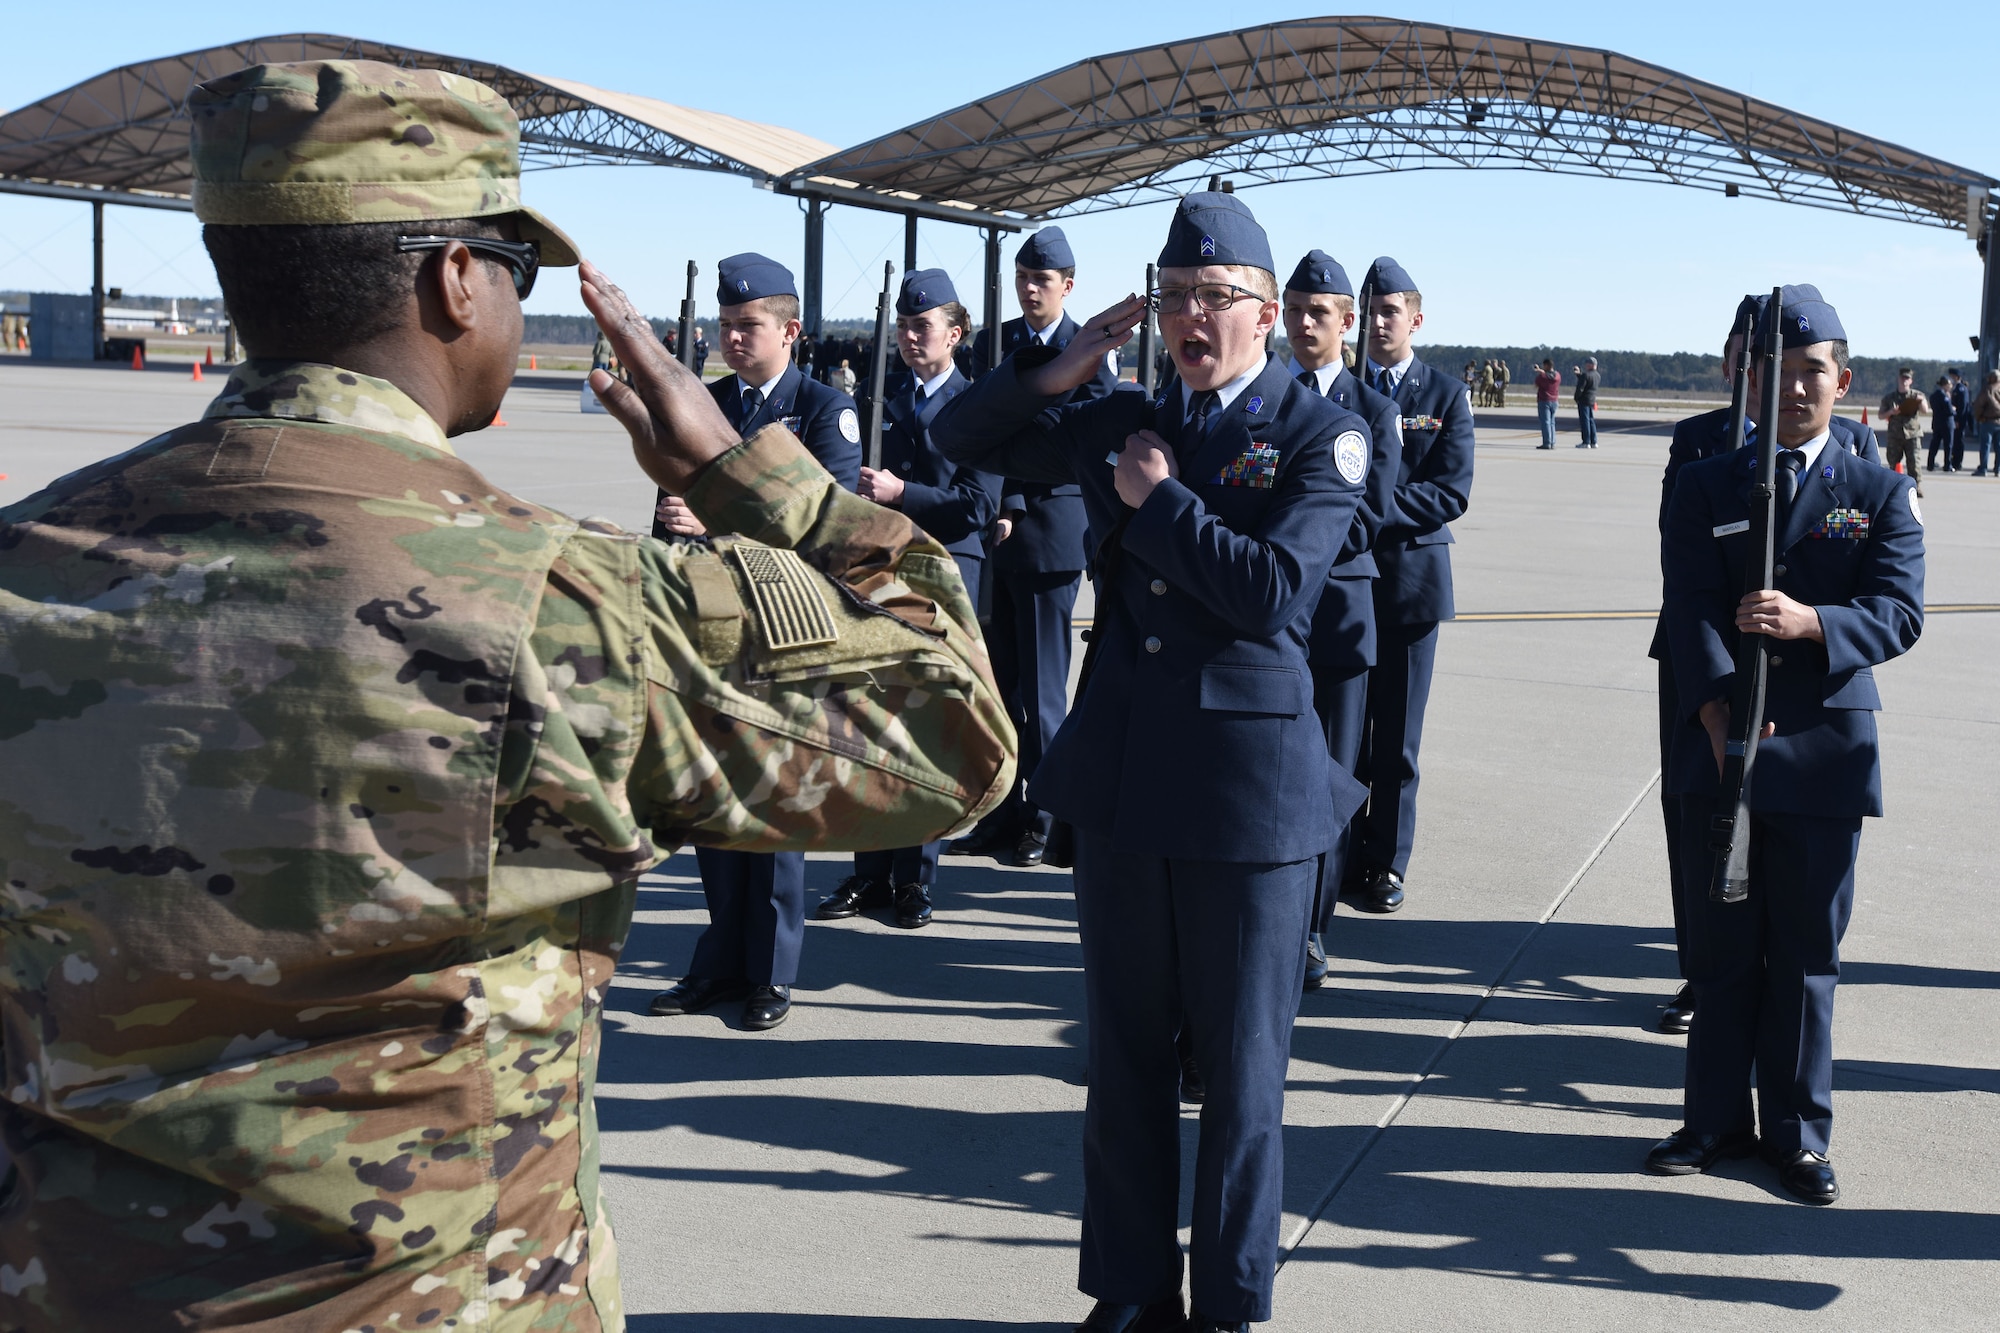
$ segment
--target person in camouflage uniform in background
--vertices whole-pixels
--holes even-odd
[[[361,61],[260,66],[208,83],[192,96],[197,208],[229,305],[253,352],[201,420],[74,473],[0,514],[0,1140],[0,1328],[616,1330],[624,1323],[599,1182],[592,1099],[603,1006],[641,873],[682,841],[753,850],[903,846],[967,828],[1011,788],[1014,742],[954,561],[907,518],[844,493],[782,427],[739,441],[693,376],[666,358],[631,302],[586,264],[583,297],[634,378],[591,377],[652,480],[687,499],[716,540],[672,547],[506,495],[456,455],[447,439],[488,424],[510,380],[535,263],[577,264],[570,240],[519,202],[516,122],[504,99],[470,79]],[[322,274],[299,255],[351,257]],[[354,273],[394,279],[381,300]]]

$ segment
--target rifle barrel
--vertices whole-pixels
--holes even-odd
[[[868,467],[880,471],[882,460],[882,439],[885,416],[885,396],[886,362],[889,350],[891,298],[895,267],[892,261],[885,261],[883,285],[878,299],[869,403],[867,435],[868,440],[867,453]]]

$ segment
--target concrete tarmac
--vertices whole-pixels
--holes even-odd
[[[1455,527],[1459,621],[1444,628],[1428,729],[1408,906],[1391,918],[1339,915],[1328,987],[1302,999],[1287,1104],[1287,1215],[1273,1329],[1987,1329],[2000,1288],[2000,904],[1993,864],[2000,695],[1985,688],[2000,651],[2000,613],[1934,612],[1914,653],[1879,670],[1888,817],[1867,822],[1836,1022],[1836,1163],[1845,1197],[1826,1210],[1794,1205],[1754,1159],[1692,1179],[1652,1179],[1637,1169],[1648,1145],[1678,1124],[1683,1043],[1650,1030],[1675,981],[1658,798],[1650,612],[1659,601],[1655,520],[1666,441],[1657,417],[1604,418],[1602,448],[1579,452],[1568,413],[1558,451],[1538,453],[1532,420],[1481,428],[1472,510]],[[646,877],[627,958],[610,994],[599,1117],[631,1326],[637,1333],[926,1333],[994,1327],[1065,1329],[1089,1307],[1074,1289],[1084,1033],[1078,952],[1067,873],[946,858],[934,927],[902,933],[878,918],[810,926],[793,1017],[772,1033],[745,1033],[731,1011],[663,1020],[644,1015],[650,996],[680,975],[705,917],[692,854],[680,853]],[[160,371],[47,368],[0,356],[0,503],[192,416],[219,386]],[[611,420],[577,414],[575,390],[545,375],[516,385],[501,428],[460,440],[460,451],[499,484],[569,511],[643,523],[653,498]],[[2000,480],[1926,476],[1931,605],[2000,605]],[[846,872],[845,857],[810,857],[814,901]],[[1183,1118],[1188,1188],[1197,1117]]]

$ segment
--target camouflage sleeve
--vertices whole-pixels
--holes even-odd
[[[602,567],[612,543],[574,543],[570,568],[583,558],[601,566],[589,582],[602,588],[628,582],[639,603],[633,625],[644,718],[634,720],[636,751],[624,790],[633,817],[664,851],[683,841],[748,850],[839,849],[915,845],[967,826],[1002,798],[1014,779],[1015,737],[999,698],[971,604],[950,555],[905,517],[843,492],[787,431],[771,426],[717,460],[687,491],[687,503],[716,536],[711,543],[631,542],[629,577]]]

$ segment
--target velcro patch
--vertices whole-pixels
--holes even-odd
[[[836,642],[839,634],[815,573],[794,551],[738,543],[730,549],[750,587],[755,616],[767,650],[780,651]]]
[[[1265,489],[1274,487],[1281,451],[1273,444],[1252,442],[1245,451],[1220,470],[1210,484]]]

